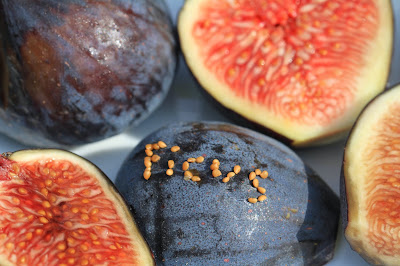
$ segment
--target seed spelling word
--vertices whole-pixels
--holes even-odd
[[[148,180],[151,176],[151,168],[152,164],[157,162],[162,158],[158,155],[154,154],[154,151],[157,150],[167,148],[167,144],[161,140],[156,143],[150,143],[145,145],[145,152],[146,156],[144,160],[145,169],[143,175],[144,179]],[[252,183],[253,187],[261,194],[258,198],[248,198],[248,202],[253,203],[265,201],[267,198],[266,194],[266,189],[259,186],[259,181],[256,176],[258,176],[265,180],[269,174],[266,170],[262,171],[260,169],[256,169],[249,174],[249,179]],[[195,182],[201,181],[201,178],[199,176],[195,176],[190,170],[190,163],[200,163],[204,162],[204,156],[200,156],[196,158],[192,157],[187,159],[182,165],[182,169],[184,172],[184,180],[191,180]],[[211,173],[214,178],[222,176],[222,172],[219,170],[220,162],[218,159],[214,159],[210,167]],[[241,169],[240,165],[235,165],[232,171],[227,174],[222,180],[223,184],[229,182],[231,178],[240,173]],[[168,160],[168,168],[165,173],[169,176],[172,176],[174,172],[173,169],[175,166],[175,162],[172,160]],[[173,146],[170,150],[175,153],[180,150],[180,146]]]

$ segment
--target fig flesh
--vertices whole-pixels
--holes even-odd
[[[3,69],[1,74],[0,113],[0,131],[22,142],[35,146],[76,145],[96,141],[119,133],[128,127],[139,123],[161,103],[168,90],[175,72],[176,58],[176,44],[168,11],[162,0],[85,1],[55,1],[1,0],[0,5],[0,65]]]
[[[339,220],[339,199],[322,180],[297,157],[295,153],[282,144],[266,136],[244,128],[228,124],[211,122],[172,124],[149,135],[134,149],[125,161],[117,175],[116,186],[132,207],[135,219],[141,231],[148,242],[158,265],[222,265],[228,262],[232,265],[321,265],[332,259]],[[161,140],[168,147],[157,149],[151,149],[151,145]],[[154,158],[149,156],[150,152],[145,147],[152,150]]]
[[[139,232],[128,207],[111,182],[98,168],[88,161],[72,153],[66,151],[45,149],[47,150],[23,150],[7,154],[0,157],[0,265],[35,265],[39,266],[56,265],[154,265],[154,261],[147,244]]]
[[[398,202],[400,181],[399,167],[400,163],[400,133],[400,119],[398,115],[400,110],[400,85],[377,96],[362,112],[350,134],[344,154],[344,160],[342,170],[341,191],[343,224],[346,238],[354,250],[361,254],[364,259],[373,264],[384,265],[398,265],[400,260],[400,241],[398,236],[400,227],[400,215]]]
[[[283,1],[239,0],[235,1],[223,0],[188,0],[180,12],[178,23],[178,29],[181,47],[187,63],[193,74],[204,89],[231,117],[233,113],[238,122],[272,135],[294,146],[304,146],[329,142],[346,135],[360,112],[367,102],[384,89],[389,70],[393,33],[391,4],[389,0],[350,0],[329,1],[311,0],[299,1],[293,0]]]

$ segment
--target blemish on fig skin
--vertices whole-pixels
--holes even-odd
[[[223,154],[224,152],[224,146],[222,145],[214,145],[216,146],[212,147],[212,150],[217,154]]]

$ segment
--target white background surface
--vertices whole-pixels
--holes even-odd
[[[136,128],[130,129],[124,133],[106,140],[91,144],[73,148],[70,150],[90,160],[103,170],[112,180],[115,180],[116,174],[122,163],[128,154],[138,142],[148,134],[156,130],[160,127],[171,122],[178,121],[211,120],[224,121],[229,121],[224,117],[202,97],[197,86],[194,82],[181,56],[180,57],[179,66],[175,80],[167,97],[163,103],[152,115]],[[344,144],[344,140],[330,145],[320,147],[295,150],[299,156],[319,174],[338,195],[339,193],[339,180]],[[342,229],[339,228],[337,244],[334,259],[327,265],[368,265],[358,254],[351,250],[343,236]],[[19,149],[30,148],[14,141],[4,136],[0,136],[0,152],[14,151]],[[397,66],[400,61],[399,56],[396,51],[392,58],[396,61],[389,82],[390,85],[397,83],[400,68]],[[179,10],[185,0],[166,0],[171,12],[174,21]],[[393,6],[396,13],[400,10],[400,1],[394,0]]]

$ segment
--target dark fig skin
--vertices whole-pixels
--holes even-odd
[[[339,219],[339,199],[314,171],[307,167],[296,154],[284,145],[269,137],[241,127],[219,122],[193,122],[172,124],[148,136],[132,151],[123,164],[117,176],[116,185],[121,194],[125,197],[133,210],[136,222],[153,252],[157,263],[161,265],[220,265],[228,262],[233,265],[323,265],[333,257]],[[169,147],[153,151],[162,158],[151,165],[151,176],[149,180],[143,179],[145,151],[145,145],[163,140]],[[257,168],[269,171],[269,177],[265,179],[258,177],[261,187],[266,188],[267,200],[253,204],[247,201],[251,197],[256,198],[261,195],[252,185],[248,177],[250,172]],[[189,169],[202,179],[198,182],[184,180],[182,165],[189,157],[205,156],[203,163],[191,163]],[[210,167],[213,159],[219,159],[222,177],[212,178]],[[241,171],[225,184],[221,179],[232,171],[235,165],[241,165]],[[173,160],[175,164],[173,176],[166,175],[169,160]],[[171,152],[170,148],[176,145],[181,149],[177,152]]]
[[[0,65],[1,69],[0,118],[0,131],[22,142],[37,146],[62,145],[77,145],[95,141],[120,133],[128,127],[137,124],[158,106],[164,98],[170,86],[175,73],[177,52],[176,41],[168,11],[163,0],[121,0],[103,1],[69,0],[63,1],[43,0],[0,0]]]

